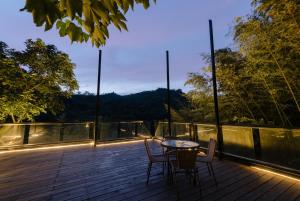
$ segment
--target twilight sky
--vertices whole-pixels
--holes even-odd
[[[112,26],[110,28],[110,36],[105,47],[101,47],[103,54],[101,85],[101,93],[115,92],[121,94],[127,94],[147,90],[154,90],[159,87],[166,87],[165,50],[170,50],[170,70],[171,88],[189,90],[184,85],[188,72],[197,72],[204,65],[200,54],[210,52],[208,26],[208,18],[213,20],[215,43],[215,48],[233,47],[232,38],[228,33],[233,24],[235,17],[249,14],[251,9],[249,0],[157,0],[157,4],[153,5],[146,11],[140,6],[136,7],[134,12],[130,11],[126,14],[129,32],[121,32]],[[76,65],[75,74],[80,86],[80,92],[88,91],[95,93],[96,88],[98,53],[97,48],[88,43],[87,44],[71,43],[67,37],[61,39],[56,29],[45,32],[42,27],[35,27],[31,15],[25,12],[18,12],[23,7],[25,1],[16,0],[0,1],[0,40],[5,42],[11,47],[17,49],[24,49],[24,41],[30,38],[34,39],[40,38],[47,43],[56,45],[58,49],[67,53]]]

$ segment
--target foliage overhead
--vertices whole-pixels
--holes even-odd
[[[129,9],[134,9],[135,4],[142,4],[146,10],[150,5],[150,0],[26,0],[25,7],[20,11],[26,11],[32,14],[34,23],[38,26],[44,26],[46,31],[52,29],[55,24],[59,32],[60,36],[68,36],[73,43],[73,41],[80,42],[86,42],[90,39],[93,45],[99,46],[105,44],[106,40],[109,36],[108,26],[112,24],[121,31],[122,30],[127,30],[125,15]]]
[[[48,111],[54,114],[60,112],[64,109],[63,98],[69,98],[78,87],[73,71],[75,64],[71,63],[68,55],[60,51],[53,45],[47,45],[41,40],[39,39],[35,41],[29,40],[25,42],[26,47],[24,51],[17,51],[8,47],[4,42],[0,42],[0,120],[4,120],[9,119],[15,123],[24,121],[26,120],[33,121],[35,116]]]

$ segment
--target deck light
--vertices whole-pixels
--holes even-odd
[[[300,179],[290,176],[288,176],[284,174],[279,173],[269,170],[261,168],[255,166],[251,166],[252,168],[262,171],[276,175],[286,178],[299,182],[300,180]]]
[[[34,151],[43,150],[47,150],[63,148],[79,147],[82,146],[88,146],[88,145],[92,146],[95,144],[92,142],[90,142],[88,143],[75,144],[61,145],[52,146],[42,147],[30,148],[20,149],[8,150],[0,151],[0,154],[10,153],[25,152]],[[124,144],[137,143],[142,141],[144,140],[134,140],[130,141],[114,142],[102,144],[95,145],[99,147],[114,145]]]
[[[91,145],[91,143],[80,143],[82,144],[77,144],[61,145],[54,146],[42,147],[30,148],[20,149],[10,150],[0,151],[0,154],[10,153],[25,152],[39,150],[47,150],[63,148],[76,147]]]
[[[114,142],[108,143],[99,144],[95,145],[100,147],[105,146],[113,145],[126,144],[137,143],[142,141],[144,140],[133,140],[131,141]]]

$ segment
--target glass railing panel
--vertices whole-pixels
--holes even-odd
[[[0,124],[0,146],[8,146],[22,145],[23,143],[24,129],[25,125],[4,124]]]
[[[229,126],[224,125],[222,128],[223,137],[224,151],[225,152],[245,157],[254,158],[254,151],[253,146],[254,148],[253,141],[252,128],[248,127],[234,126]]]
[[[192,139],[192,135],[190,129],[190,124],[188,123],[172,123],[172,128],[171,126],[172,134],[172,135],[177,137],[181,139],[188,139],[186,140]]]
[[[127,138],[134,137],[135,135],[135,125],[134,123],[122,122],[120,124],[120,129],[119,138]]]
[[[269,128],[259,128],[260,133],[261,153],[261,160],[293,168],[300,169],[300,130],[296,129],[290,130],[291,129]]]
[[[100,140],[111,140],[119,138],[118,133],[118,123],[104,122],[103,121],[100,125],[100,130],[101,128],[100,133]]]
[[[292,151],[294,156],[290,161],[290,166],[299,170],[300,170],[300,129],[293,129],[292,132],[293,146]]]
[[[102,122],[100,125],[100,140],[111,140],[123,138],[130,138],[135,137],[136,131],[140,132],[139,131],[139,125],[134,122]]]
[[[75,124],[64,124],[62,125],[63,129],[63,136],[61,136],[61,140],[65,142],[76,141],[83,141],[88,140],[93,137],[93,129],[92,127],[93,125],[89,123],[79,123]]]
[[[61,128],[60,124],[31,124],[30,127],[28,144],[44,144],[59,143],[60,141],[60,130]]]
[[[216,127],[215,125],[203,124],[195,124],[197,127],[197,136],[196,136],[199,142],[201,147],[207,147],[210,139],[211,138],[216,140],[217,139],[216,132]]]
[[[158,122],[158,123],[155,133],[155,137],[161,137],[169,135],[168,132],[168,123],[164,122]]]
[[[190,139],[190,130],[189,123],[171,123],[171,135],[174,136],[175,136],[181,139]],[[169,136],[169,127],[168,122],[159,122],[155,132],[155,136],[158,137]]]
[[[146,126],[146,123],[148,122],[139,122],[138,124],[137,122],[137,127],[138,135],[143,136],[145,136],[150,137],[151,135],[150,129],[149,131],[150,126]]]

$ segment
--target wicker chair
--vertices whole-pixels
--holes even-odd
[[[197,171],[196,161],[197,153],[196,151],[188,150],[177,150],[176,153],[176,160],[171,160],[171,169],[172,177],[176,176],[177,173],[191,173],[194,179],[196,179]]]
[[[147,179],[146,183],[148,186],[152,165],[154,163],[162,163],[163,167],[163,175],[164,173],[164,169],[167,162],[167,159],[165,155],[163,154],[153,154],[151,149],[149,145],[148,139],[144,139],[145,148],[147,153],[148,159],[149,159],[147,173]]]
[[[212,175],[215,182],[216,186],[218,185],[213,168],[212,163],[214,157],[216,145],[216,141],[214,139],[210,139],[208,146],[208,150],[207,154],[203,155],[198,154],[196,166],[197,164],[198,168],[201,164],[199,163],[204,163],[206,164],[208,169],[209,175]]]
[[[176,153],[176,160],[172,160],[171,163],[171,177],[172,183],[175,183],[177,192],[177,197],[179,201],[180,198],[179,191],[176,180],[176,175],[179,173],[183,173],[187,175],[191,184],[192,179],[195,186],[196,184],[197,179],[199,184],[200,184],[199,176],[198,173],[198,169],[196,165],[197,151],[193,150],[177,150]],[[200,195],[201,193],[201,187],[200,189]]]

